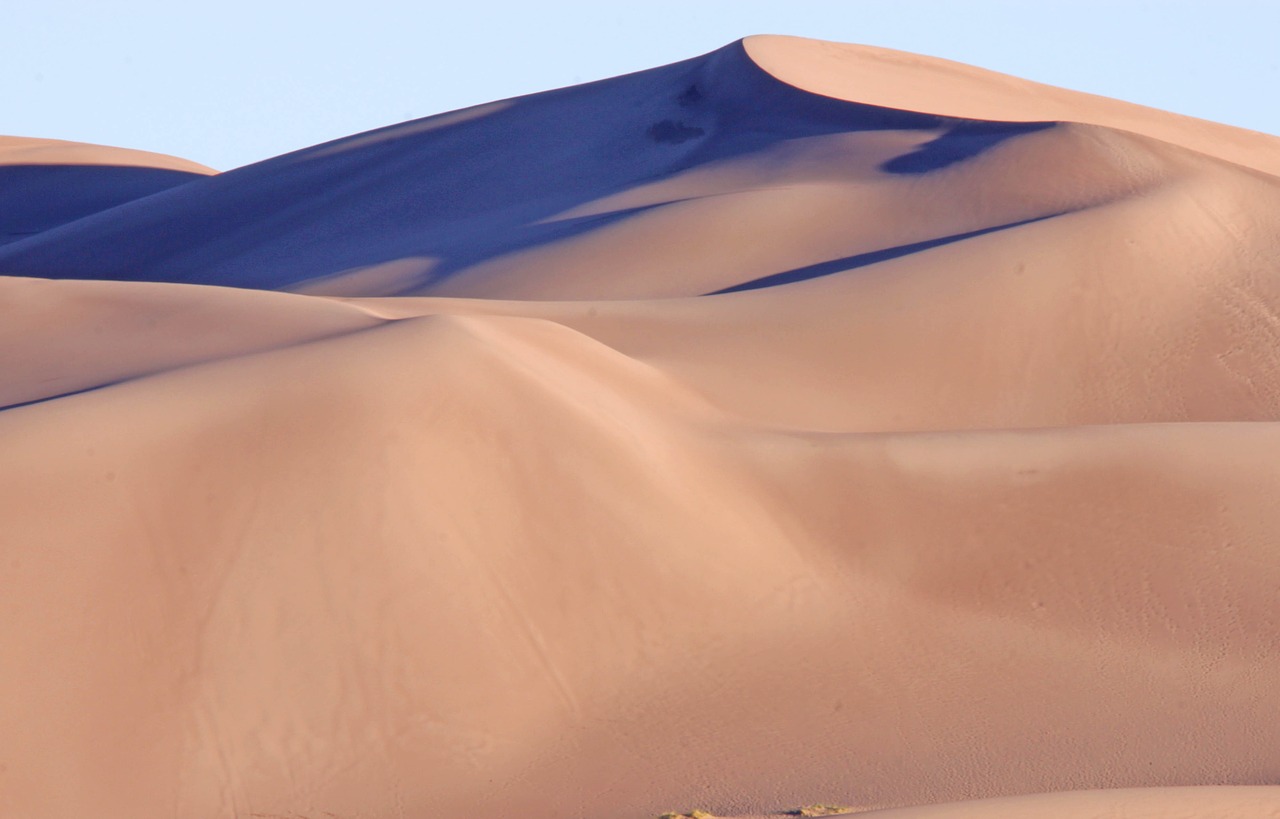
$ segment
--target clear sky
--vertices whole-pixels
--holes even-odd
[[[121,145],[173,154],[226,169],[352,133],[473,104],[611,76],[695,56],[751,33],[780,33],[884,46],[953,59],[1043,82],[1111,96],[1271,133],[1280,133],[1280,2],[1273,0],[832,0],[812,3],[804,0],[503,2],[476,0],[400,3],[365,0],[290,2],[231,0],[212,2],[113,0],[0,0],[0,133]]]

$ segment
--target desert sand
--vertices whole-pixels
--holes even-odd
[[[4,818],[640,819],[671,811],[763,817],[822,803],[889,819],[1280,817],[1280,175],[1280,139],[914,55],[785,37],[754,37],[678,64],[392,126],[221,173],[170,157],[45,140],[0,138],[0,804]]]
[[[147,152],[55,140],[0,136],[0,246],[25,238],[94,213],[170,188],[187,181],[213,173],[212,169],[185,160]]]

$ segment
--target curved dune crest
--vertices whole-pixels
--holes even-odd
[[[1280,174],[1280,156],[1274,136],[1085,93],[1063,89],[946,60],[871,46],[846,44],[790,36],[764,35],[745,38],[744,46],[751,59],[778,79],[808,91],[836,98],[955,117],[1002,121],[1072,121],[1132,131],[1272,174]]]
[[[891,819],[965,817],[1277,817],[1280,543],[1280,180],[1269,174],[1280,140],[880,49],[755,37],[683,63],[382,129],[178,185],[48,227],[0,248],[0,658],[0,816],[118,819],[282,817],[651,817],[672,809],[754,818],[824,802]]]
[[[102,165],[162,169],[204,175],[217,173],[213,169],[186,159],[145,151],[52,139],[46,139],[12,136],[0,136],[0,165]]]
[[[536,299],[644,298],[698,295],[854,264],[1131,195],[1213,161],[1139,133],[1154,134],[1202,149],[1198,134],[1225,146],[1244,139],[1260,167],[1277,154],[1275,137],[1234,131],[1221,139],[1211,124],[1059,90],[1053,110],[1038,110],[1043,93],[1008,93],[1000,76],[928,61],[952,100],[1014,99],[999,112],[976,107],[917,112],[887,100],[899,87],[885,80],[869,102],[831,98],[784,81],[816,74],[805,60],[828,52],[817,43],[767,39],[742,41],[682,63],[381,129],[223,173],[0,248],[0,268],[12,274],[44,277],[176,281],[350,296],[407,294]],[[861,88],[862,78],[897,77],[912,96],[902,67],[856,48],[851,66],[834,65]],[[1042,116],[1098,124],[1090,128],[1027,120]],[[996,113],[1011,121],[962,118]],[[1113,132],[1141,120],[1135,134]],[[1217,154],[1239,162],[1242,156],[1224,148]],[[1274,177],[1255,175],[1260,185],[1275,185]]]
[[[0,136],[0,246],[30,237],[50,229],[213,173],[212,169],[186,160],[148,152],[56,140]]]

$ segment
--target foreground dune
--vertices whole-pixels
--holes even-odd
[[[985,819],[1130,819],[1268,819],[1280,816],[1280,802],[1273,787],[1208,787],[1158,788],[1088,790],[996,798],[857,813],[864,819],[969,819],[976,816]],[[730,819],[763,819],[768,816],[832,816],[849,815],[853,810],[845,806],[815,804],[780,813],[725,818]]]
[[[753,38],[684,63],[395,126],[216,175],[152,158],[148,167],[186,175],[155,192],[98,177],[94,203],[57,175],[33,176],[20,201],[58,214],[0,246],[0,515],[0,606],[0,815],[28,817],[651,817],[672,809],[758,817],[822,802],[890,817],[1280,817],[1280,505],[1280,139],[889,51],[784,38]],[[102,154],[102,166],[134,167],[137,157]]]

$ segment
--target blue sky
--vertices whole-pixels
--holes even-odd
[[[24,0],[0,7],[0,133],[105,143],[175,154],[226,169],[349,134],[468,105],[634,71],[704,53],[747,34],[782,33],[878,45],[945,57],[1033,79],[1273,133],[1280,133],[1280,1],[1096,0],[898,0],[682,2],[453,2],[447,3],[327,2],[72,2]]]

